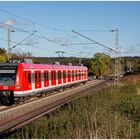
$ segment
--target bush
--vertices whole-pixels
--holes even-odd
[[[99,91],[93,92],[84,96],[78,98],[54,112],[44,117],[43,117],[8,137],[9,138],[23,138],[29,139],[33,138],[37,139],[41,138],[50,139],[50,138],[57,139],[63,138],[64,139],[69,138],[73,139],[77,139],[103,138],[111,139],[116,138],[139,138],[140,134],[139,132],[140,126],[140,120],[139,122],[140,114],[140,102],[139,104],[140,97],[136,93],[137,85],[128,83],[130,84],[124,84],[111,86],[106,88]]]
[[[117,101],[119,102],[115,104],[114,109],[122,114],[126,115],[128,118],[134,121],[138,121],[139,123],[140,119],[140,96],[129,96],[127,97],[126,97],[122,99],[119,100],[121,101]]]

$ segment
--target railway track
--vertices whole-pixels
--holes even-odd
[[[107,81],[105,80],[99,80],[95,82],[91,81],[86,84],[82,86],[77,87],[70,90],[68,90],[58,94],[54,94],[53,96],[49,96],[45,98],[41,98],[38,100],[37,100],[16,106],[9,109],[4,110],[0,112],[0,138],[3,137],[9,133],[30,123],[36,119],[44,115],[53,111],[63,105],[78,97],[91,91],[94,91],[104,87],[107,85]]]

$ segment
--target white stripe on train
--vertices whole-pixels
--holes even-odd
[[[48,91],[59,88],[68,86],[73,85],[77,83],[80,83],[88,81],[86,80],[78,80],[80,81],[76,81],[62,84],[51,86],[41,88],[32,90],[24,91],[14,91],[14,96],[17,97],[25,96],[29,95],[33,95],[37,93]]]

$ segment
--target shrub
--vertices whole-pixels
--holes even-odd
[[[130,84],[124,84],[111,86],[96,92],[92,92],[84,96],[78,98],[74,100],[69,104],[62,107],[56,111],[36,121],[22,129],[13,134],[9,138],[24,138],[28,139],[35,138],[35,139],[40,138],[44,138],[48,139],[49,138],[57,139],[64,138],[62,139],[70,138],[74,139],[79,138],[77,139],[90,138],[112,138],[110,139],[117,138],[138,138],[140,135],[139,131],[140,127],[140,102],[139,104],[140,97],[136,94],[137,90],[136,91],[137,85],[128,83]]]

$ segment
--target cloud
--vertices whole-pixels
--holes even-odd
[[[9,25],[11,26],[15,24],[17,22],[13,19],[8,19],[8,20],[4,22],[4,24]]]
[[[8,19],[7,21],[3,22],[0,23],[0,28],[3,28],[14,25],[16,22],[14,19]]]

